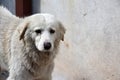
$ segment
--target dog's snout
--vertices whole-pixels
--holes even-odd
[[[45,42],[44,44],[44,48],[45,50],[49,50],[51,47],[51,43],[49,42]]]

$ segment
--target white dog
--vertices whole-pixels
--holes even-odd
[[[62,25],[58,20],[56,20],[54,16],[50,14],[37,14],[21,19],[23,18],[19,18],[13,15],[6,9],[2,7],[0,7],[0,67],[5,69],[8,70],[9,70],[9,76],[7,80],[51,80],[51,76],[54,65],[54,59],[58,51],[59,44],[60,40],[63,40],[65,31],[65,29]]]

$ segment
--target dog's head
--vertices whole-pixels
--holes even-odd
[[[59,45],[60,40],[64,40],[65,29],[61,23],[57,20],[56,20],[54,16],[49,14],[38,14],[31,16],[25,19],[25,22],[24,20],[22,27],[23,25],[23,28],[20,34],[20,40],[29,39],[31,40],[31,43],[34,42],[34,44],[39,51],[43,51],[45,52],[49,51],[53,51],[57,45]]]

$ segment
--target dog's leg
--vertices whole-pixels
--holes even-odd
[[[18,65],[15,65],[15,63],[13,67],[13,64],[11,67],[10,65],[9,78],[8,76],[7,80],[33,80],[33,79],[29,72],[25,67],[21,65],[22,66]]]
[[[52,80],[52,76],[50,75],[46,75],[44,77],[37,79],[34,80]]]
[[[50,78],[42,78],[40,79],[34,79],[37,80],[53,80]]]
[[[7,80],[33,80],[30,75],[27,75],[29,74],[19,72],[18,74],[11,73],[9,77],[8,76]],[[20,74],[19,75],[19,73],[20,73]]]

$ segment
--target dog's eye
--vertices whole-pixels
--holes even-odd
[[[42,33],[42,29],[38,29],[34,31],[38,34],[41,34]]]
[[[50,28],[50,32],[51,34],[55,33],[55,30],[51,29]]]

